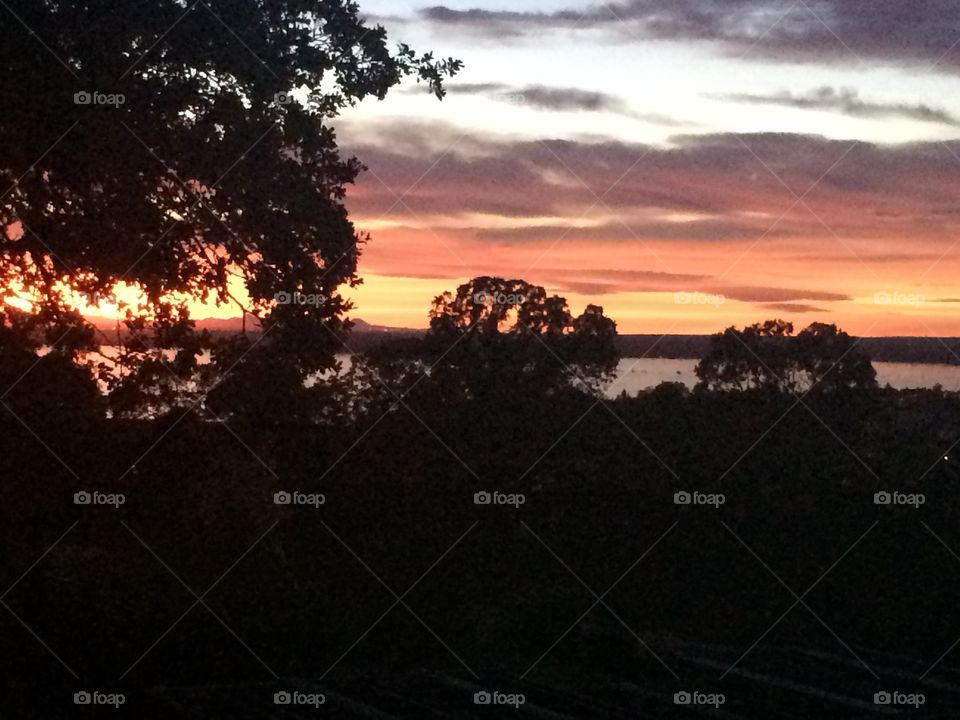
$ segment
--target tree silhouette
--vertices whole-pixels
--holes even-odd
[[[877,387],[876,372],[867,354],[855,345],[855,340],[832,324],[814,323],[799,334],[796,341],[799,364],[809,380],[815,386],[815,392],[827,393],[861,389],[873,389]]]
[[[432,392],[445,401],[508,402],[520,396],[542,398],[575,387],[596,391],[613,376],[620,356],[616,346],[616,324],[597,306],[589,305],[579,317],[572,316],[565,298],[547,295],[545,289],[522,280],[493,277],[478,277],[458,287],[456,293],[446,292],[435,299],[430,314],[430,328],[424,337],[394,343],[370,352],[368,359],[377,377],[369,378],[360,365],[357,369],[358,384],[377,391],[377,378],[399,395],[416,383],[424,392]]]
[[[751,389],[795,393],[811,391],[824,394],[855,390],[868,390],[877,388],[875,371],[866,353],[858,347],[855,340],[832,324],[814,323],[794,337],[792,323],[774,319],[739,330],[732,327],[712,337],[709,350],[695,368],[700,390],[744,390]]]
[[[103,413],[104,402],[96,384],[88,371],[77,362],[77,355],[92,343],[92,331],[80,328],[58,338],[51,337],[44,325],[44,318],[12,309],[0,310],[0,388],[0,399],[16,416],[34,426],[38,423],[46,425],[56,424],[67,430],[75,430],[77,424]],[[38,350],[45,345],[53,345],[49,351],[38,358]]]
[[[206,1],[199,3],[164,0],[149,3],[11,0],[4,9],[10,15],[0,53],[5,78],[0,94],[0,279],[43,316],[54,337],[82,324],[72,292],[93,296],[109,295],[118,283],[128,283],[141,293],[142,301],[125,308],[131,327],[119,341],[126,343],[125,397],[136,395],[128,387],[156,376],[155,367],[137,374],[132,367],[159,359],[161,348],[184,348],[190,328],[187,299],[241,304],[230,290],[241,284],[250,298],[242,313],[257,316],[270,331],[263,343],[277,362],[288,363],[302,375],[330,366],[341,315],[349,308],[336,289],[355,280],[359,239],[342,203],[346,188],[363,168],[358,159],[341,157],[329,118],[370,95],[380,99],[405,76],[414,75],[442,98],[442,77],[458,72],[461,62],[418,55],[404,45],[391,53],[383,27],[367,25],[349,0]],[[197,347],[190,347],[177,364],[185,379],[196,372]],[[298,297],[298,292],[316,298],[315,302],[278,304],[277,297]]]

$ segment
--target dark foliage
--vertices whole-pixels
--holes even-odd
[[[24,410],[21,392],[34,393],[39,404],[28,425],[7,412],[0,421],[0,500],[8,607],[83,679],[75,681],[14,617],[0,628],[7,693],[4,709],[20,717],[45,717],[83,686],[124,691],[139,717],[163,717],[186,706],[196,716],[273,716],[272,692],[290,686],[324,693],[339,716],[474,717],[473,693],[488,686],[526,694],[532,710],[578,717],[683,717],[671,699],[692,684],[727,695],[725,710],[742,717],[843,716],[844,702],[870,702],[878,684],[867,670],[922,685],[929,707],[955,712],[955,698],[942,688],[948,665],[918,680],[960,630],[951,547],[957,501],[950,489],[960,478],[950,447],[960,435],[960,399],[938,391],[902,392],[876,389],[862,364],[842,365],[856,352],[851,339],[831,326],[814,325],[794,338],[789,325],[773,322],[720,336],[702,368],[744,368],[739,393],[665,384],[637,397],[598,401],[579,376],[600,380],[615,366],[614,326],[596,307],[573,319],[564,302],[522,282],[482,277],[436,299],[431,330],[354,361],[387,374],[379,403],[321,381],[312,407],[277,367],[261,367],[263,388],[228,425],[186,416],[139,423],[79,414],[98,397],[56,352],[36,364],[34,352],[4,341],[4,378],[16,382],[8,400]],[[75,505],[73,494],[94,489],[126,497],[120,508]],[[826,384],[835,371],[837,380],[798,403],[778,376]],[[924,494],[922,507],[877,505],[874,493]],[[720,508],[676,504],[683,491],[725,498]],[[276,504],[282,490],[325,497],[320,506]],[[524,498],[519,505],[476,504],[478,491]],[[485,293],[525,295],[506,307],[490,303]],[[313,413],[322,405],[338,409],[322,426]],[[782,681],[815,689],[798,698]]]
[[[367,97],[381,98],[405,76],[415,75],[442,98],[442,78],[459,70],[460,62],[418,55],[403,45],[391,53],[383,27],[366,24],[350,0],[228,0],[135,2],[14,0],[4,3],[5,31],[0,51],[0,243],[0,280],[34,304],[54,338],[85,323],[72,309],[80,299],[109,298],[119,282],[142,292],[142,304],[126,307],[132,339],[124,349],[125,373],[109,381],[120,389],[112,405],[117,413],[136,413],[159,393],[185,389],[231,367],[198,368],[201,339],[192,337],[186,299],[241,304],[230,291],[241,285],[250,299],[243,309],[271,330],[254,352],[265,352],[302,375],[330,368],[347,305],[337,290],[355,279],[359,238],[342,203],[346,188],[363,168],[358,159],[341,157],[330,121],[345,107]],[[161,367],[164,348],[179,354],[169,371]],[[309,303],[276,301],[303,294],[315,300]]]
[[[448,292],[434,299],[429,330],[423,337],[409,337],[369,350],[354,366],[351,390],[365,412],[396,404],[397,399],[415,391],[412,401],[461,403],[472,399],[482,404],[508,405],[519,398],[547,402],[555,396],[578,389],[596,392],[613,377],[619,356],[616,346],[616,326],[598,306],[588,305],[582,314],[574,318],[564,297],[548,296],[544,288],[523,281],[481,276],[461,285],[455,294]]]
[[[696,368],[700,388],[712,390],[737,390],[756,389],[787,393],[812,392],[828,394],[877,389],[876,375],[866,351],[858,347],[858,342],[832,324],[814,323],[794,337],[792,324],[779,320],[771,320],[739,330],[732,327],[713,337],[708,351]]]
[[[736,673],[719,686],[716,680],[794,601],[750,550],[799,595],[853,547],[804,602],[875,670],[918,676],[960,632],[954,561],[922,523],[956,548],[953,518],[960,509],[949,489],[960,475],[943,451],[960,433],[960,401],[934,392],[816,396],[805,409],[780,393],[689,393],[668,385],[600,408],[587,394],[490,404],[478,399],[394,412],[370,430],[286,426],[96,422],[68,429],[40,424],[34,429],[79,477],[74,477],[12,417],[2,421],[4,587],[10,585],[74,521],[80,522],[5,600],[84,680],[77,684],[13,617],[2,626],[6,683],[25,688],[42,677],[51,702],[84,686],[122,689],[145,715],[190,697],[194,713],[238,694],[267,717],[276,684],[267,669],[201,605],[194,608],[121,682],[116,680],[196,599],[158,562],[158,556],[194,591],[201,594],[266,531],[266,535],[204,601],[281,678],[308,678],[345,717],[363,716],[357,706],[335,704],[346,698],[404,717],[431,717],[424,707],[471,717],[471,687],[519,687],[539,707],[566,707],[573,717],[627,717],[639,707],[658,717],[674,717],[668,698],[695,678],[727,693],[729,710],[745,717],[769,717],[799,701],[807,713],[841,717],[828,701],[761,685]],[[798,605],[740,665],[743,671],[791,678],[826,692],[869,700],[877,684],[822,625]],[[316,681],[396,600],[362,563],[400,596],[442,555],[444,559],[403,599],[430,630],[399,604],[320,682]],[[94,486],[128,496],[121,509],[75,507],[72,493]],[[927,494],[921,509],[875,506],[874,492],[896,489]],[[694,489],[727,497],[721,509],[675,506],[674,492]],[[326,495],[321,508],[274,505],[273,492],[292,489]],[[520,508],[473,504],[481,489],[526,495]],[[621,578],[604,602],[586,615],[522,682],[517,679],[588,609],[600,593]],[[38,701],[9,694],[5,707],[29,718]],[[951,709],[952,696],[925,685],[929,705]],[[435,637],[439,637],[479,676],[476,680]],[[678,673],[675,681],[637,637]],[[631,684],[654,694],[636,698],[624,689]],[[422,709],[400,708],[415,695]],[[719,665],[714,669],[697,665],[697,657]]]

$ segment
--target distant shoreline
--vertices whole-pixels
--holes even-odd
[[[859,343],[873,361],[881,362],[960,365],[960,338],[900,337],[859,338]],[[618,339],[618,346],[623,357],[653,357],[669,359],[699,359],[707,352],[711,335],[620,335]]]
[[[859,339],[860,344],[873,361],[880,362],[960,365],[960,338],[908,337],[870,337]],[[623,334],[616,339],[622,357],[642,357],[672,359],[699,359],[707,352],[711,335],[685,335]],[[353,351],[361,352],[375,345],[396,339],[415,337],[427,331],[423,329],[397,328],[371,325],[360,319],[353,319],[354,327],[348,343]],[[241,319],[229,320],[197,320],[197,330],[207,330],[213,335],[233,334],[241,330]],[[105,334],[115,333],[115,324],[101,321],[95,322]],[[257,334],[259,330],[252,322],[246,330],[252,334]]]
[[[858,342],[872,360],[877,362],[960,365],[960,338],[906,337],[861,337]],[[697,360],[706,355],[712,335],[678,335],[628,334],[617,336],[617,345],[622,357],[638,358],[642,357],[684,360]],[[356,351],[361,351],[373,345],[404,337],[417,336],[425,331],[419,330],[383,328],[375,330],[355,329],[351,337],[350,346]]]

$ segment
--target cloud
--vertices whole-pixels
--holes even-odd
[[[805,262],[820,262],[841,263],[859,266],[861,269],[865,263],[869,267],[887,264],[906,266],[912,263],[927,263],[924,267],[928,267],[932,264],[941,261],[944,257],[942,252],[888,253],[870,252],[859,253],[855,256],[849,255],[842,257],[804,253],[785,258],[790,261]]]
[[[700,291],[721,294],[730,299],[746,302],[761,302],[769,305],[790,303],[807,300],[825,302],[839,302],[853,300],[850,296],[842,293],[797,289],[766,287],[745,287],[739,286],[727,287],[720,285],[714,285]]]
[[[822,309],[803,303],[803,301],[828,302],[845,302],[853,300],[848,294],[800,288],[768,287],[723,282],[709,276],[635,271],[615,271],[585,267],[574,271],[569,270],[545,269],[537,271],[550,286],[558,291],[594,295],[606,295],[618,293],[653,293],[694,292],[723,297],[728,300],[749,303],[757,303],[768,309],[798,312],[828,312]]]
[[[632,116],[632,112],[623,100],[615,96],[605,93],[574,88],[566,88],[548,87],[540,85],[532,85],[520,89],[519,94],[522,102],[531,104],[536,107],[549,110],[606,112],[610,112]]]
[[[451,95],[482,95],[497,101],[551,111],[576,111],[605,112],[633,116],[632,112],[627,104],[622,98],[606,93],[575,88],[532,85],[521,87],[512,86],[504,83],[449,83],[446,88]]]
[[[779,312],[794,313],[825,313],[830,311],[825,309],[811,305],[798,303],[770,303],[762,306],[763,308]]]
[[[556,87],[539,85],[516,86],[497,82],[484,83],[449,83],[445,86],[451,96],[462,95],[480,95],[498,102],[540,110],[559,112],[594,112],[615,114],[667,127],[690,127],[693,123],[686,123],[667,116],[655,113],[639,113],[631,109],[628,103],[618,96],[603,92],[569,87]],[[407,93],[422,92],[420,88],[410,88]]]
[[[555,287],[551,287],[551,291],[563,293],[572,293],[596,297],[615,293],[620,291],[615,286],[609,283],[598,283],[571,281],[557,284]]]
[[[947,249],[960,232],[960,161],[943,142],[879,145],[792,134],[705,135],[676,137],[669,148],[612,140],[535,140],[465,134],[453,126],[384,122],[358,142],[343,141],[345,148],[361,157],[370,169],[348,196],[348,206],[362,229],[364,219],[429,219],[431,227],[459,225],[464,214],[498,216],[499,223],[472,222],[466,233],[477,242],[495,244],[553,243],[562,235],[584,241],[766,242],[820,238],[832,253],[840,239],[859,253],[906,255]],[[821,248],[812,243],[795,248],[815,255]]]
[[[739,56],[750,52],[773,59],[822,62],[837,59],[858,64],[859,59],[917,61],[956,69],[960,64],[960,53],[950,53],[960,33],[960,19],[955,0],[920,0],[911,3],[900,0],[874,0],[868,3],[849,0],[807,0],[801,4],[785,0],[628,0],[620,2],[587,4],[553,12],[488,10],[479,8],[460,10],[440,5],[420,10],[421,17],[432,23],[490,37],[505,38],[539,34],[552,30],[605,30],[621,41],[666,40],[706,42]]]
[[[710,282],[711,278],[705,275],[637,270],[621,270],[604,267],[582,267],[574,270],[561,268],[549,267],[540,271],[551,286],[561,291],[595,295],[600,295],[627,292],[672,292],[682,288],[692,288],[696,290]]]
[[[568,239],[572,241],[606,240],[625,241],[648,239],[718,242],[755,240],[763,235],[772,222],[741,221],[706,219],[683,222],[649,221],[636,221],[622,219],[588,227],[572,227],[568,225],[527,225],[516,227],[481,228],[471,231],[471,235],[479,239],[508,243],[529,242],[551,237]],[[777,235],[782,238],[794,235],[795,231],[783,227]]]
[[[956,127],[960,125],[960,119],[945,110],[921,104],[867,102],[861,99],[857,91],[849,89],[837,89],[825,86],[804,94],[795,94],[788,91],[775,94],[759,94],[739,93],[710,96],[719,99],[742,103],[789,107],[807,110],[820,110],[833,111],[854,117],[869,118],[886,118],[897,117],[924,122],[937,123]]]

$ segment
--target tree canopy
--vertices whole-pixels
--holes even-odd
[[[605,316],[601,307],[589,304],[579,316],[573,316],[565,298],[548,295],[545,289],[522,280],[479,276],[458,287],[455,293],[446,292],[435,298],[430,313],[430,328],[422,338],[415,338],[374,351],[369,358],[379,378],[399,392],[422,382],[447,401],[508,399],[517,393],[538,397],[549,396],[572,386],[595,391],[613,376],[619,359],[615,322]]]
[[[405,76],[414,75],[442,98],[442,79],[460,70],[460,61],[417,54],[404,44],[391,51],[383,27],[365,24],[356,3],[345,0],[160,0],[147,4],[86,0],[8,0],[0,63],[4,78],[0,92],[0,281],[30,305],[44,327],[19,337],[25,347],[52,343],[72,355],[98,345],[78,313],[78,298],[109,296],[120,283],[132,285],[140,299],[126,305],[125,360],[129,372],[110,381],[119,385],[140,384],[156,373],[137,374],[135,368],[159,357],[159,348],[178,348],[184,378],[195,373],[200,347],[190,341],[189,300],[241,304],[230,289],[242,286],[248,298],[241,312],[260,318],[274,361],[288,363],[300,377],[331,365],[341,318],[349,306],[337,289],[356,280],[359,237],[343,205],[346,188],[363,168],[356,158],[342,157],[330,120],[346,107],[371,96],[380,99]],[[218,355],[236,366],[248,348]],[[0,320],[9,330],[19,327],[8,309]],[[276,301],[302,294],[317,300],[310,303]]]
[[[710,349],[697,366],[698,388],[709,390],[743,390],[752,389],[796,393],[811,391],[824,394],[877,388],[875,371],[868,356],[849,335],[831,324],[813,323],[794,337],[794,324],[780,320],[769,320],[740,329],[731,327],[711,338]]]

